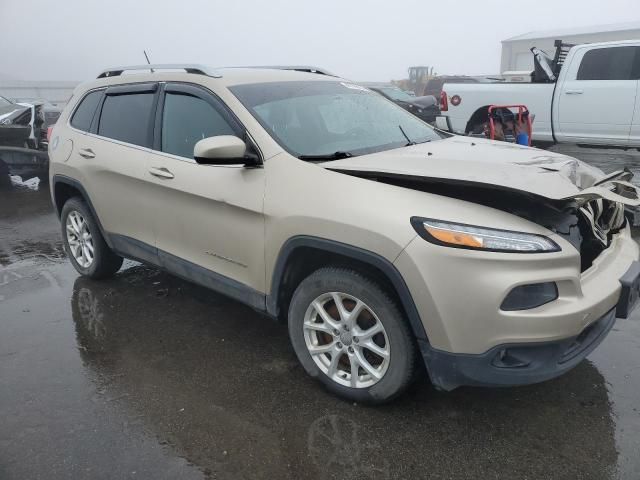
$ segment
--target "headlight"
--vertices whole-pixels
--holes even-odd
[[[10,118],[7,118],[0,120],[0,124],[5,125],[9,125],[13,122],[12,121]]]
[[[540,235],[454,223],[431,219],[416,217],[412,217],[411,222],[418,235],[434,244],[458,248],[500,252],[531,253],[552,252],[561,251],[560,247],[552,240],[544,236]]]

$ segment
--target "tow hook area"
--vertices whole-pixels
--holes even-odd
[[[577,365],[602,342],[616,322],[616,309],[614,308],[584,329],[578,336],[550,342],[499,345],[482,354],[456,354],[428,348],[423,349],[423,354],[432,382],[437,388],[448,391],[463,386],[508,386],[523,385],[542,382],[561,375]]]

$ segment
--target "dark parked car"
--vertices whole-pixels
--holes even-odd
[[[43,106],[43,102],[20,103],[12,101],[4,97],[0,97],[0,146],[7,146],[37,149],[42,149],[40,143],[46,135],[45,119]]]
[[[437,76],[429,79],[424,89],[424,95],[432,95],[437,98],[441,98],[440,97],[444,83],[489,83],[501,80],[485,77],[476,77],[456,75],[443,75],[441,76]]]
[[[13,101],[19,104],[27,104],[42,105],[42,111],[44,115],[45,128],[52,127],[56,122],[60,115],[62,111],[60,107],[53,104],[45,100],[34,98],[18,98]]]
[[[435,97],[430,95],[417,97],[411,95],[398,87],[385,85],[377,85],[375,86],[368,86],[368,88],[379,93],[411,113],[422,120],[429,123],[434,123],[436,117],[440,112],[438,102]]]
[[[53,125],[60,114],[60,109],[44,101],[32,99],[17,101],[12,101],[0,95],[0,186],[6,186],[10,183],[8,179],[8,174],[17,175],[25,179],[38,176],[41,181],[46,181],[48,169],[47,140],[47,128]]]

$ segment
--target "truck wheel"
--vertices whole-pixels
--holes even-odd
[[[123,258],[115,254],[107,245],[93,216],[83,200],[78,197],[73,197],[66,202],[62,208],[61,221],[63,241],[65,250],[73,266],[81,275],[96,279],[105,278],[113,275],[119,270],[123,262]]]
[[[308,374],[323,383],[328,390],[350,400],[365,403],[382,403],[393,399],[406,389],[413,376],[416,355],[414,343],[407,323],[391,296],[375,282],[352,269],[328,267],[316,271],[300,283],[293,295],[288,314],[288,325],[290,338],[297,357]]]
[[[475,135],[484,134],[488,130],[488,126],[486,120],[485,122],[481,122],[471,125],[465,133],[467,134],[465,135],[470,135],[474,134]]]

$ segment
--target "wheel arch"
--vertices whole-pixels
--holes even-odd
[[[486,121],[488,119],[488,115],[489,105],[485,105],[475,110],[469,119],[465,127],[465,134],[469,133],[474,125],[482,121]]]
[[[85,202],[96,222],[105,241],[110,248],[114,248],[109,236],[105,231],[94,208],[89,195],[86,190],[79,181],[63,175],[57,174],[53,176],[51,187],[52,200],[58,217],[60,218],[62,213],[62,209],[64,205],[70,198],[79,197]]]
[[[286,241],[280,251],[273,270],[271,287],[266,303],[267,312],[278,319],[287,313],[289,304],[294,291],[301,280],[319,268],[330,265],[357,268],[372,277],[390,290],[409,322],[412,331],[421,350],[425,342],[428,346],[428,337],[410,292],[401,274],[389,260],[373,252],[336,241],[310,236],[296,236]]]

